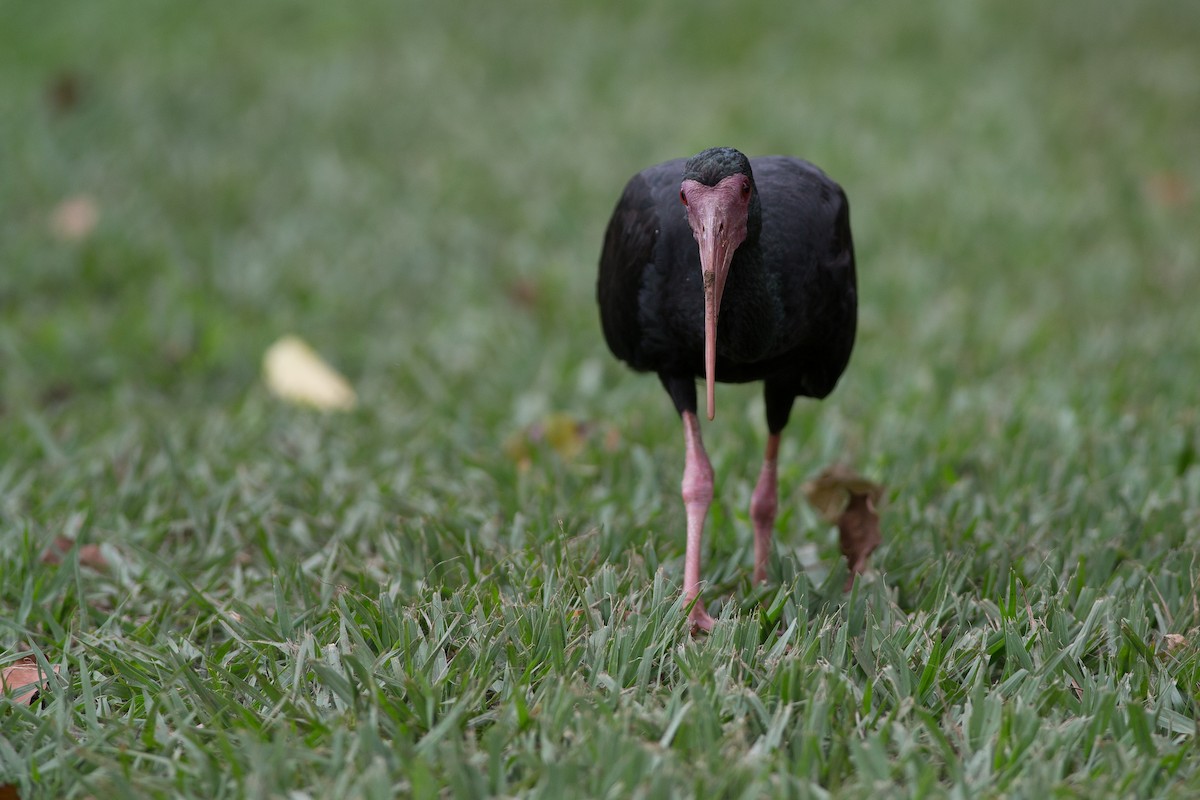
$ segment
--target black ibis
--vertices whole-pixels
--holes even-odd
[[[856,333],[857,291],[848,202],[842,188],[809,161],[770,155],[751,159],[733,148],[712,148],[689,159],[676,159],[645,169],[629,180],[607,226],[596,289],[604,335],[612,352],[636,371],[656,372],[683,420],[686,454],[682,482],[687,531],[683,592],[694,629],[710,630],[714,622],[700,599],[700,546],[704,523],[713,495],[713,471],[702,442],[697,411],[696,379],[705,379],[708,419],[715,417],[714,382],[763,381],[768,434],[765,457],[749,508],[755,536],[755,582],[764,581],[777,504],[777,458],[781,434],[797,396],[823,398],[831,392],[848,363]]]

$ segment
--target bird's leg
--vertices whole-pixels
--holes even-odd
[[[685,431],[686,457],[681,489],[686,512],[687,532],[684,573],[684,604],[693,604],[688,618],[695,629],[711,631],[714,621],[705,610],[703,603],[698,597],[700,589],[700,547],[706,515],[713,497],[713,470],[702,443],[698,418],[694,412],[684,411],[682,415]]]
[[[754,579],[755,583],[766,582],[766,571],[777,508],[777,458],[781,435],[772,432],[768,438],[765,456],[757,484],[751,499],[750,514],[754,529],[755,545],[755,556]]]

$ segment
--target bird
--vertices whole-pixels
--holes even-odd
[[[718,147],[646,168],[629,179],[606,227],[596,283],[602,331],[610,351],[635,371],[656,373],[683,421],[685,453],[681,490],[687,520],[682,599],[694,632],[711,631],[714,624],[701,599],[701,544],[705,520],[714,495],[714,473],[702,441],[697,409],[697,380],[705,381],[707,418],[715,418],[715,384],[762,381],[768,434],[763,461],[749,509],[754,532],[754,581],[764,583],[778,504],[777,465],[781,436],[797,397],[824,398],[834,389],[849,362],[857,327],[857,280],[848,201],[842,187],[811,162],[788,156],[748,157],[735,148]]]

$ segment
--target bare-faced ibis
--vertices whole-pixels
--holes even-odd
[[[705,379],[708,419],[714,419],[714,381],[738,383],[763,380],[768,432],[765,457],[749,509],[755,536],[755,582],[764,581],[777,504],[777,458],[781,434],[797,396],[823,398],[833,389],[847,365],[855,337],[857,308],[855,267],[848,202],[840,186],[812,164],[792,157],[770,156],[750,159],[733,148],[712,148],[689,159],[672,160],[643,170],[629,180],[609,222],[601,255],[597,291],[604,334],[611,351],[635,370],[656,372],[683,419],[686,453],[682,484],[687,530],[683,593],[694,628],[710,630],[713,622],[700,599],[700,544],[705,519],[714,494],[713,471],[702,442],[697,415],[696,379]]]

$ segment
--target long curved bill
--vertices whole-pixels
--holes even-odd
[[[700,243],[700,256],[703,278],[705,310],[705,368],[707,415],[709,421],[715,418],[715,389],[717,325],[722,295],[734,249],[727,237],[714,235],[713,231],[722,230],[717,215],[713,214],[706,222],[707,234]]]

